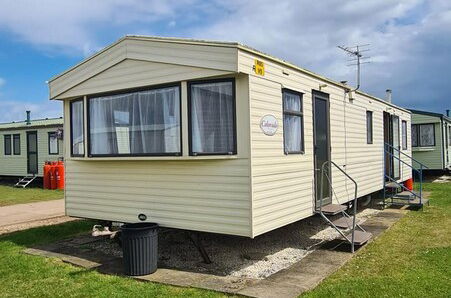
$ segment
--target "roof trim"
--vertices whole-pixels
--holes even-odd
[[[407,109],[412,112],[412,113],[425,115],[437,117],[444,119],[451,122],[451,118],[450,118],[443,114],[439,113],[432,112],[420,110],[411,109]]]
[[[251,47],[237,42],[196,39],[152,36],[136,35],[126,35],[118,40],[65,71],[53,77],[47,81],[48,84],[53,81],[71,71],[101,54],[127,39],[132,40],[141,40],[186,44],[210,46],[236,48],[265,58],[281,64],[334,85],[348,90],[352,90],[352,86],[347,86],[301,67],[287,61],[257,50]],[[356,93],[370,98],[395,108],[399,109],[408,113],[412,113],[407,109],[405,109],[394,104],[359,90],[356,91]]]

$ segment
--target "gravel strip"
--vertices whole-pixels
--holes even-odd
[[[205,264],[193,244],[188,237],[188,232],[180,230],[161,229],[159,237],[159,267],[213,274],[218,275],[244,278],[263,279],[298,262],[313,250],[315,246],[325,241],[337,238],[340,234],[329,226],[318,216],[313,216],[259,236],[253,239],[242,237],[205,233],[201,233],[204,246],[212,261],[212,264]],[[114,240],[107,240],[94,242],[87,245],[91,248],[113,256],[122,257],[122,250]],[[365,209],[358,213],[358,222],[362,222],[367,218],[377,214],[381,210],[371,209]]]

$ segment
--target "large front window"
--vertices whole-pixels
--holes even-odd
[[[191,83],[189,88],[190,96],[190,131],[191,135],[190,144],[190,155],[215,154],[236,154],[235,133],[235,110],[234,81],[230,80],[222,81],[202,82]]]
[[[122,156],[167,155],[181,155],[180,122],[180,90],[179,86],[168,87],[92,98],[89,99],[89,132],[90,136],[89,149],[90,156]]]

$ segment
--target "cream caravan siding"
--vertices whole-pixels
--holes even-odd
[[[44,128],[35,128],[28,130],[21,129],[19,130],[0,130],[0,176],[27,176],[27,146],[26,131],[37,131],[38,145],[38,167],[39,171],[38,176],[43,176],[43,166],[45,161],[56,161],[58,158],[63,156],[63,143],[60,139],[58,142],[59,150],[59,155],[49,155],[48,142],[48,133],[56,131],[57,127],[48,127]],[[20,134],[20,155],[13,155],[15,154],[7,155],[4,154],[4,135],[12,135],[15,134]],[[11,137],[12,142],[13,144],[13,137]]]
[[[188,156],[188,136],[186,82],[182,82],[182,118],[183,156],[179,157],[160,158],[156,157],[134,158],[73,158],[66,156],[66,213],[71,216],[125,222],[137,222],[139,213],[147,214],[149,221],[168,227],[245,236],[251,236],[249,133],[249,120],[248,77],[243,75],[236,78],[237,96],[237,133],[238,155],[231,157],[224,156],[196,157]],[[65,115],[69,114],[69,101],[65,101]],[[65,127],[69,130],[69,122],[66,117]],[[192,79],[187,75],[183,80]],[[65,146],[70,146],[69,141]]]
[[[420,114],[412,113],[412,124],[434,124],[435,138],[435,146],[425,147],[412,147],[413,158],[414,158],[425,165],[431,169],[443,169],[443,162],[442,139],[443,135],[442,134],[440,118],[435,116]]]
[[[253,224],[255,236],[313,214],[314,191],[312,103],[312,89],[317,90],[324,82],[295,70],[288,69],[276,63],[261,57],[257,57],[247,52],[239,51],[239,70],[250,74],[251,122],[251,151],[253,204]],[[360,94],[354,95],[355,100],[350,101],[341,87],[330,85],[321,91],[330,94],[330,122],[331,160],[339,165],[358,182],[358,196],[360,197],[382,189],[383,173],[383,110],[400,116],[400,122],[405,119],[410,127],[410,113]],[[304,122],[305,154],[285,155],[283,149],[283,131],[282,88],[287,88],[304,93],[303,100]],[[332,178],[333,188],[336,195],[335,203],[343,203],[353,198],[355,186],[337,170],[333,170]],[[277,118],[279,125],[277,133],[273,136],[264,135],[259,126],[261,118],[269,113]],[[366,110],[373,110],[373,144],[366,144]],[[265,62],[265,76],[257,76],[252,71],[255,57]],[[403,166],[401,181],[411,177],[410,170]],[[405,153],[410,154],[410,140],[408,140],[408,149]]]
[[[61,94],[87,80],[101,72],[106,70],[126,59],[138,60],[181,65],[219,70],[236,72],[237,66],[237,49],[229,46],[207,46],[196,44],[189,44],[171,43],[147,40],[138,38],[127,37],[94,56],[88,59],[49,82],[50,92],[50,98],[55,98],[62,99]]]
[[[146,86],[157,85],[169,82],[177,82],[188,76],[194,79],[223,75],[227,74],[228,72],[204,68],[200,68],[171,64],[142,61],[136,60],[126,59],[86,81],[63,93],[59,96],[60,98],[77,97],[85,95],[111,91],[116,90],[134,88],[142,86]]]

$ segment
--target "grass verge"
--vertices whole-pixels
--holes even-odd
[[[64,195],[63,190],[46,190],[39,188],[17,188],[10,186],[4,185],[0,185],[0,207],[3,206],[18,204],[35,202],[53,200],[58,199],[62,199]]]
[[[410,212],[398,222],[388,231],[357,253],[358,254],[339,270],[328,278],[316,288],[301,297],[311,297],[441,297],[449,297],[451,290],[451,184],[426,183],[423,190],[432,192],[430,206],[426,206],[423,211]]]
[[[94,223],[89,221],[77,221],[54,226],[37,228],[0,236],[0,297],[7,297],[127,297],[221,297],[226,296],[219,293],[189,288],[181,288],[146,282],[140,282],[130,278],[100,274],[95,271],[85,269],[66,264],[57,259],[27,255],[22,252],[23,248],[32,246],[41,243],[47,243],[72,236],[89,230]]]

